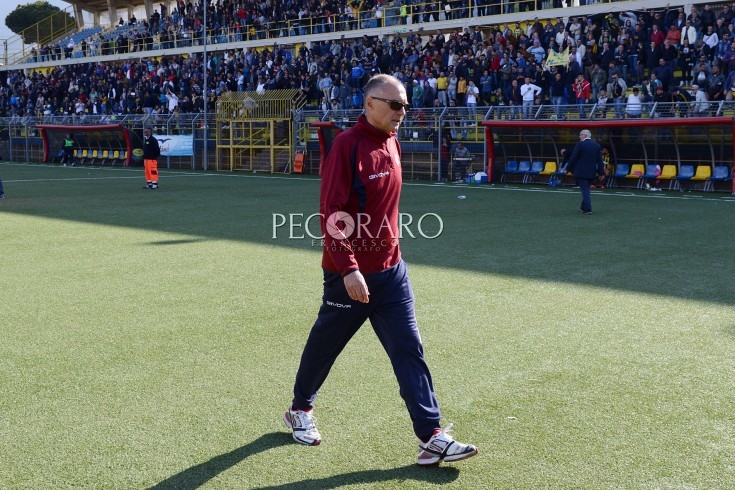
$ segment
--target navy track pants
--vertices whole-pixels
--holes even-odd
[[[435,429],[440,427],[440,413],[429,370],[424,358],[423,349],[414,310],[414,298],[406,264],[402,261],[386,271],[366,275],[365,279],[370,293],[370,301],[366,304],[351,300],[343,284],[343,278],[337,273],[325,271],[323,301],[316,321],[312,328],[303,352],[295,383],[293,404],[295,408],[307,410],[312,407],[320,388],[337,358],[349,341],[368,318],[390,360],[399,385],[400,392],[409,412],[415,434],[421,439],[431,436]]]

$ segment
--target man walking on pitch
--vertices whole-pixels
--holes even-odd
[[[572,172],[580,188],[582,195],[582,200],[580,208],[581,214],[586,215],[592,214],[592,210],[590,192],[591,181],[598,175],[604,175],[604,171],[600,145],[591,139],[591,132],[586,129],[579,132],[580,141],[575,146],[569,159],[567,170]]]
[[[324,274],[323,302],[304,348],[295,381],[292,405],[284,415],[284,422],[293,432],[294,441],[306,445],[319,445],[322,439],[313,419],[313,406],[319,390],[338,356],[367,318],[390,359],[416,435],[419,439],[418,464],[428,465],[465,459],[477,454],[477,447],[454,441],[440,426],[440,412],[428,366],[425,361],[414,309],[414,298],[407,270],[399,249],[398,207],[402,182],[400,148],[396,134],[409,106],[405,89],[399,80],[389,75],[376,75],[364,87],[364,113],[355,126],[337,136],[327,155],[323,170],[320,197],[321,226],[324,237],[322,263]],[[360,420],[356,418],[355,425],[359,428]]]
[[[160,154],[160,147],[156,138],[152,136],[152,127],[147,127],[144,131],[144,140],[143,155],[145,171],[145,176],[147,184],[144,188],[149,189],[158,189],[158,180],[157,159]]]

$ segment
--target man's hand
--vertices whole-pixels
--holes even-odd
[[[345,287],[351,299],[364,303],[369,303],[369,293],[368,288],[363,276],[359,270],[355,270],[343,278]]]

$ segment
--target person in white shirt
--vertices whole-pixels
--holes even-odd
[[[520,86],[520,91],[523,101],[523,116],[525,120],[530,118],[535,98],[539,96],[542,91],[541,87],[531,83],[531,78],[526,76],[524,85]]]
[[[474,121],[475,117],[475,113],[477,105],[477,99],[479,95],[479,91],[478,87],[474,83],[474,81],[470,80],[467,85],[466,98],[466,104],[469,109],[468,111],[470,118]]]
[[[707,32],[702,38],[704,43],[706,47],[705,52],[710,60],[713,58],[719,41],[719,37],[717,33],[713,30],[713,26],[707,26]]]
[[[634,87],[632,93],[628,95],[627,103],[626,108],[627,117],[632,118],[640,118],[642,111],[642,98],[638,88]]]
[[[179,102],[179,98],[177,97],[175,93],[172,92],[170,88],[167,91],[165,96],[167,100],[168,104],[168,109],[170,113],[173,113],[174,109],[178,106]]]
[[[695,98],[694,102],[692,104],[692,111],[694,116],[703,116],[707,115],[709,105],[706,93],[698,85],[694,84],[691,88],[692,88],[692,92]]]
[[[266,90],[265,87],[265,83],[261,76],[260,78],[259,76],[258,83],[256,89],[256,93],[260,94],[264,94]]]
[[[427,80],[432,88],[433,89],[436,91],[437,89],[437,80],[434,74],[434,72],[430,72],[428,77]]]

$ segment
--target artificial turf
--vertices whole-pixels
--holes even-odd
[[[324,443],[312,448],[294,444],[280,419],[289,402],[300,352],[321,301],[320,245],[299,228],[274,227],[274,215],[293,215],[294,224],[318,210],[317,178],[162,171],[160,191],[143,190],[143,170],[0,164],[6,195],[0,206],[0,488],[433,488],[732,488],[735,478],[732,456],[735,451],[735,264],[733,260],[735,201],[730,195],[606,190],[593,193],[594,215],[580,216],[578,191],[540,186],[466,186],[405,182],[401,210],[416,219],[429,212],[441,218],[442,234],[432,239],[421,237],[414,223],[401,244],[414,286],[421,332],[445,421],[454,423],[456,439],[478,445],[481,454],[468,461],[428,469],[416,466],[416,442],[388,360],[367,324],[348,345],[319,394],[316,412]],[[427,234],[437,231],[435,221],[425,220]]]

